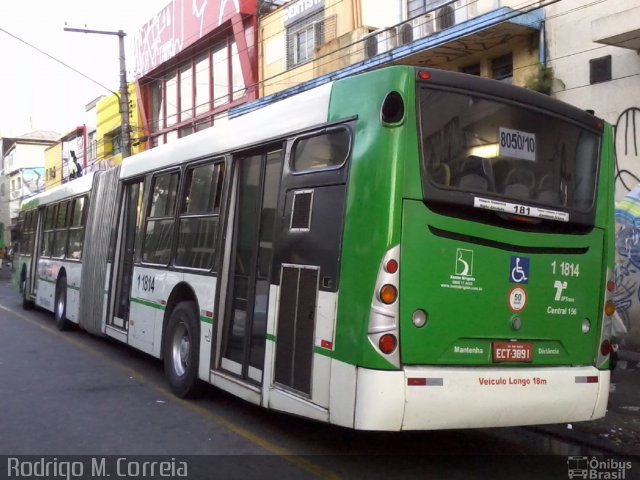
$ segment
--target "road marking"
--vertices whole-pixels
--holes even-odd
[[[340,476],[320,466],[296,456],[293,452],[274,444],[268,440],[222,417],[188,401],[175,396],[168,390],[158,386],[137,371],[110,358],[103,353],[55,329],[51,326],[44,325],[28,317],[22,313],[0,304],[0,309],[10,313],[24,321],[64,340],[83,351],[96,357],[128,375],[133,379],[171,401],[186,408],[192,412],[222,426],[247,441],[256,445],[274,455],[281,457],[286,461],[322,479],[340,479]]]

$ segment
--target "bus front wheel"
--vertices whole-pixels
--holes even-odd
[[[66,316],[67,296],[67,285],[66,276],[61,276],[57,283],[56,288],[54,310],[54,314],[56,325],[59,330],[66,330],[69,326],[69,321]]]
[[[165,374],[169,382],[172,392],[179,397],[183,398],[195,396],[200,386],[197,376],[199,359],[199,345],[200,341],[198,317],[196,313],[197,309],[195,302],[180,302],[172,312],[166,330],[163,355]]]

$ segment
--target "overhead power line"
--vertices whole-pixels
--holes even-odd
[[[117,93],[112,90],[101,83],[75,68],[69,65],[63,61],[48,53],[36,46],[23,39],[1,27],[0,26],[0,31],[20,42],[35,50],[41,54],[58,63],[71,70],[81,76],[111,93]]]

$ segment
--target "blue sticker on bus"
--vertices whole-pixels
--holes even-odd
[[[509,279],[510,283],[523,284],[527,284],[529,276],[529,258],[526,257],[512,256],[510,262],[510,274]]]

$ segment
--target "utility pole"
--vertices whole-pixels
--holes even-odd
[[[71,28],[65,27],[64,31],[83,33],[87,33],[109,35],[116,35],[119,39],[119,53],[120,75],[120,87],[119,102],[121,118],[121,131],[122,153],[123,158],[131,156],[130,122],[129,124],[129,102],[128,89],[126,77],[126,68],[125,55],[124,38],[126,34],[123,30],[113,31],[93,30],[89,29]]]

